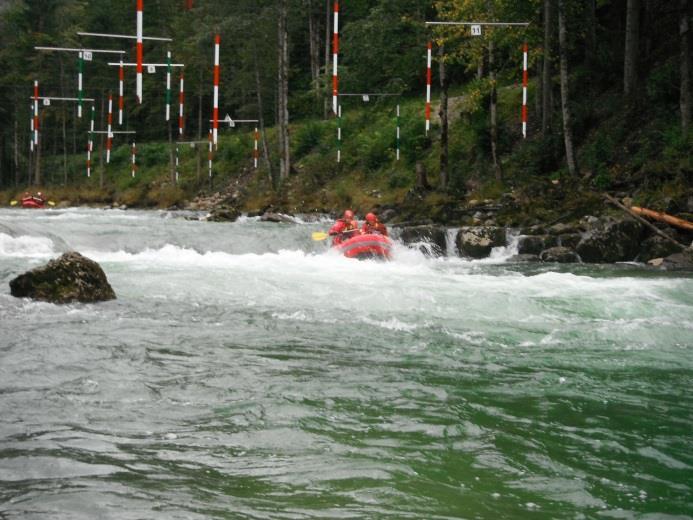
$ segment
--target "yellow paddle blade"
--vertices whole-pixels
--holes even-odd
[[[53,201],[48,201],[48,205],[53,206],[54,206],[57,204]]]
[[[12,200],[11,202],[10,200],[10,205],[13,206],[17,205],[18,203],[18,201],[16,200]]]
[[[311,236],[314,241],[318,241],[325,240],[328,236],[328,234],[324,232],[313,232]]]

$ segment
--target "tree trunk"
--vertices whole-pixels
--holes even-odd
[[[65,104],[63,101],[62,106],[62,129],[63,151],[63,185],[66,186],[68,178],[67,165],[67,117]],[[61,96],[66,98],[65,89],[65,82],[64,67],[62,57],[59,58],[60,78]]]
[[[596,0],[585,0],[586,4],[586,38],[585,61],[587,70],[592,70],[595,65],[597,48],[596,29],[597,20],[596,15]],[[587,83],[591,86],[592,82]]]
[[[315,93],[317,99],[320,95],[319,85],[320,67],[320,31],[319,22],[313,7],[313,0],[307,0],[309,33],[309,51],[310,57],[311,79]]]
[[[565,16],[565,0],[558,0],[559,42],[560,68],[561,100],[561,104],[563,120],[563,128],[566,158],[569,172],[572,177],[576,177],[578,169],[574,151],[570,111],[569,106],[570,101],[567,52],[567,34]]]
[[[542,132],[545,136],[549,132],[551,125],[553,103],[552,100],[552,70],[551,61],[553,42],[553,4],[554,0],[544,0],[544,49],[541,86],[542,96]]]
[[[438,61],[440,89],[441,87],[439,113],[441,128],[439,189],[443,190],[447,189],[449,181],[448,162],[448,90],[448,81],[445,62],[445,54],[444,45],[438,47]]]
[[[497,97],[496,78],[494,54],[494,42],[490,38],[488,47],[489,57],[489,74],[491,86],[490,101],[490,126],[491,142],[492,162],[494,170],[495,179],[500,182],[502,179],[502,173],[498,157],[498,129],[497,106]]]
[[[680,0],[680,22],[679,26],[680,36],[680,100],[681,122],[682,131],[685,137],[690,128],[691,118],[691,47],[690,24],[690,0]]]
[[[416,189],[420,191],[425,191],[430,190],[430,186],[428,182],[426,169],[424,164],[418,160],[415,165],[416,179]]]
[[[325,85],[329,84],[330,54],[331,16],[332,12],[330,0],[326,0],[326,5],[325,9],[326,13],[325,32],[324,61],[325,65],[324,69]],[[330,101],[326,95],[324,98],[324,113],[323,118],[328,119],[330,112]]]
[[[20,173],[19,162],[19,141],[18,134],[19,134],[18,127],[18,111],[15,107],[14,130],[14,152],[13,156],[14,160],[14,185],[16,188],[19,184],[19,177]]]
[[[279,43],[278,50],[278,126],[280,163],[280,167],[279,176],[282,181],[288,179],[290,171],[289,135],[288,90],[288,74],[289,64],[287,20],[288,16],[288,9],[287,0],[280,0],[280,5],[278,21],[278,39]]]
[[[256,47],[254,47],[254,54],[253,52],[257,102],[258,106],[258,114],[260,135],[261,137],[263,149],[263,156],[268,172],[269,181],[272,186],[276,187],[276,180],[270,158],[270,154],[265,131],[264,118],[264,106],[260,78],[259,67]]]
[[[631,97],[635,91],[637,79],[637,66],[639,46],[639,39],[640,33],[639,29],[640,21],[640,0],[627,0],[626,15],[626,29],[625,46],[624,69],[624,93],[627,97]]]

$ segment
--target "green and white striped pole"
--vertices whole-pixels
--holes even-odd
[[[84,59],[83,52],[80,51],[78,54],[78,98],[77,117],[82,119],[83,94],[83,81]]]
[[[339,104],[337,111],[337,163],[341,163],[341,155],[342,127],[341,129],[342,123],[342,108]]]
[[[171,57],[171,53],[169,50],[167,53],[167,61],[166,92],[166,122],[170,121],[171,95],[171,76],[172,70]]]
[[[91,112],[90,131],[88,135],[87,156],[87,177],[91,177],[91,162],[93,150],[93,135],[95,124],[95,107],[92,103]]]
[[[396,160],[399,161],[400,159],[400,106],[401,105],[397,104],[396,111]]]

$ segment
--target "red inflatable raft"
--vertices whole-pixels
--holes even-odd
[[[385,260],[389,260],[391,256],[392,243],[387,237],[377,234],[367,234],[363,235],[358,235],[343,242],[333,247],[348,258],[367,259],[371,258]]]
[[[35,196],[26,196],[21,199],[21,203],[22,207],[27,208],[44,208],[46,204],[45,200],[39,197]]]

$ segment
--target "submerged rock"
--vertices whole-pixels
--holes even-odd
[[[576,263],[580,262],[580,258],[576,252],[569,248],[561,246],[553,247],[541,252],[540,258],[542,262],[572,263]]]
[[[264,222],[285,223],[292,223],[292,224],[296,223],[296,219],[291,216],[279,213],[270,212],[266,212],[261,216],[260,220]]]
[[[67,303],[74,302],[89,303],[109,300],[117,298],[115,294],[99,264],[92,260],[83,256],[77,252],[69,252],[56,259],[52,260],[46,265],[27,272],[10,281],[11,294],[16,297],[25,297],[55,303]]]
[[[240,211],[234,208],[229,208],[221,207],[219,208],[215,208],[211,211],[206,220],[213,222],[234,222],[240,217],[241,213]]]
[[[658,258],[648,261],[648,264],[654,267],[666,270],[693,270],[693,250],[689,249],[684,251],[670,255],[664,258]]]

